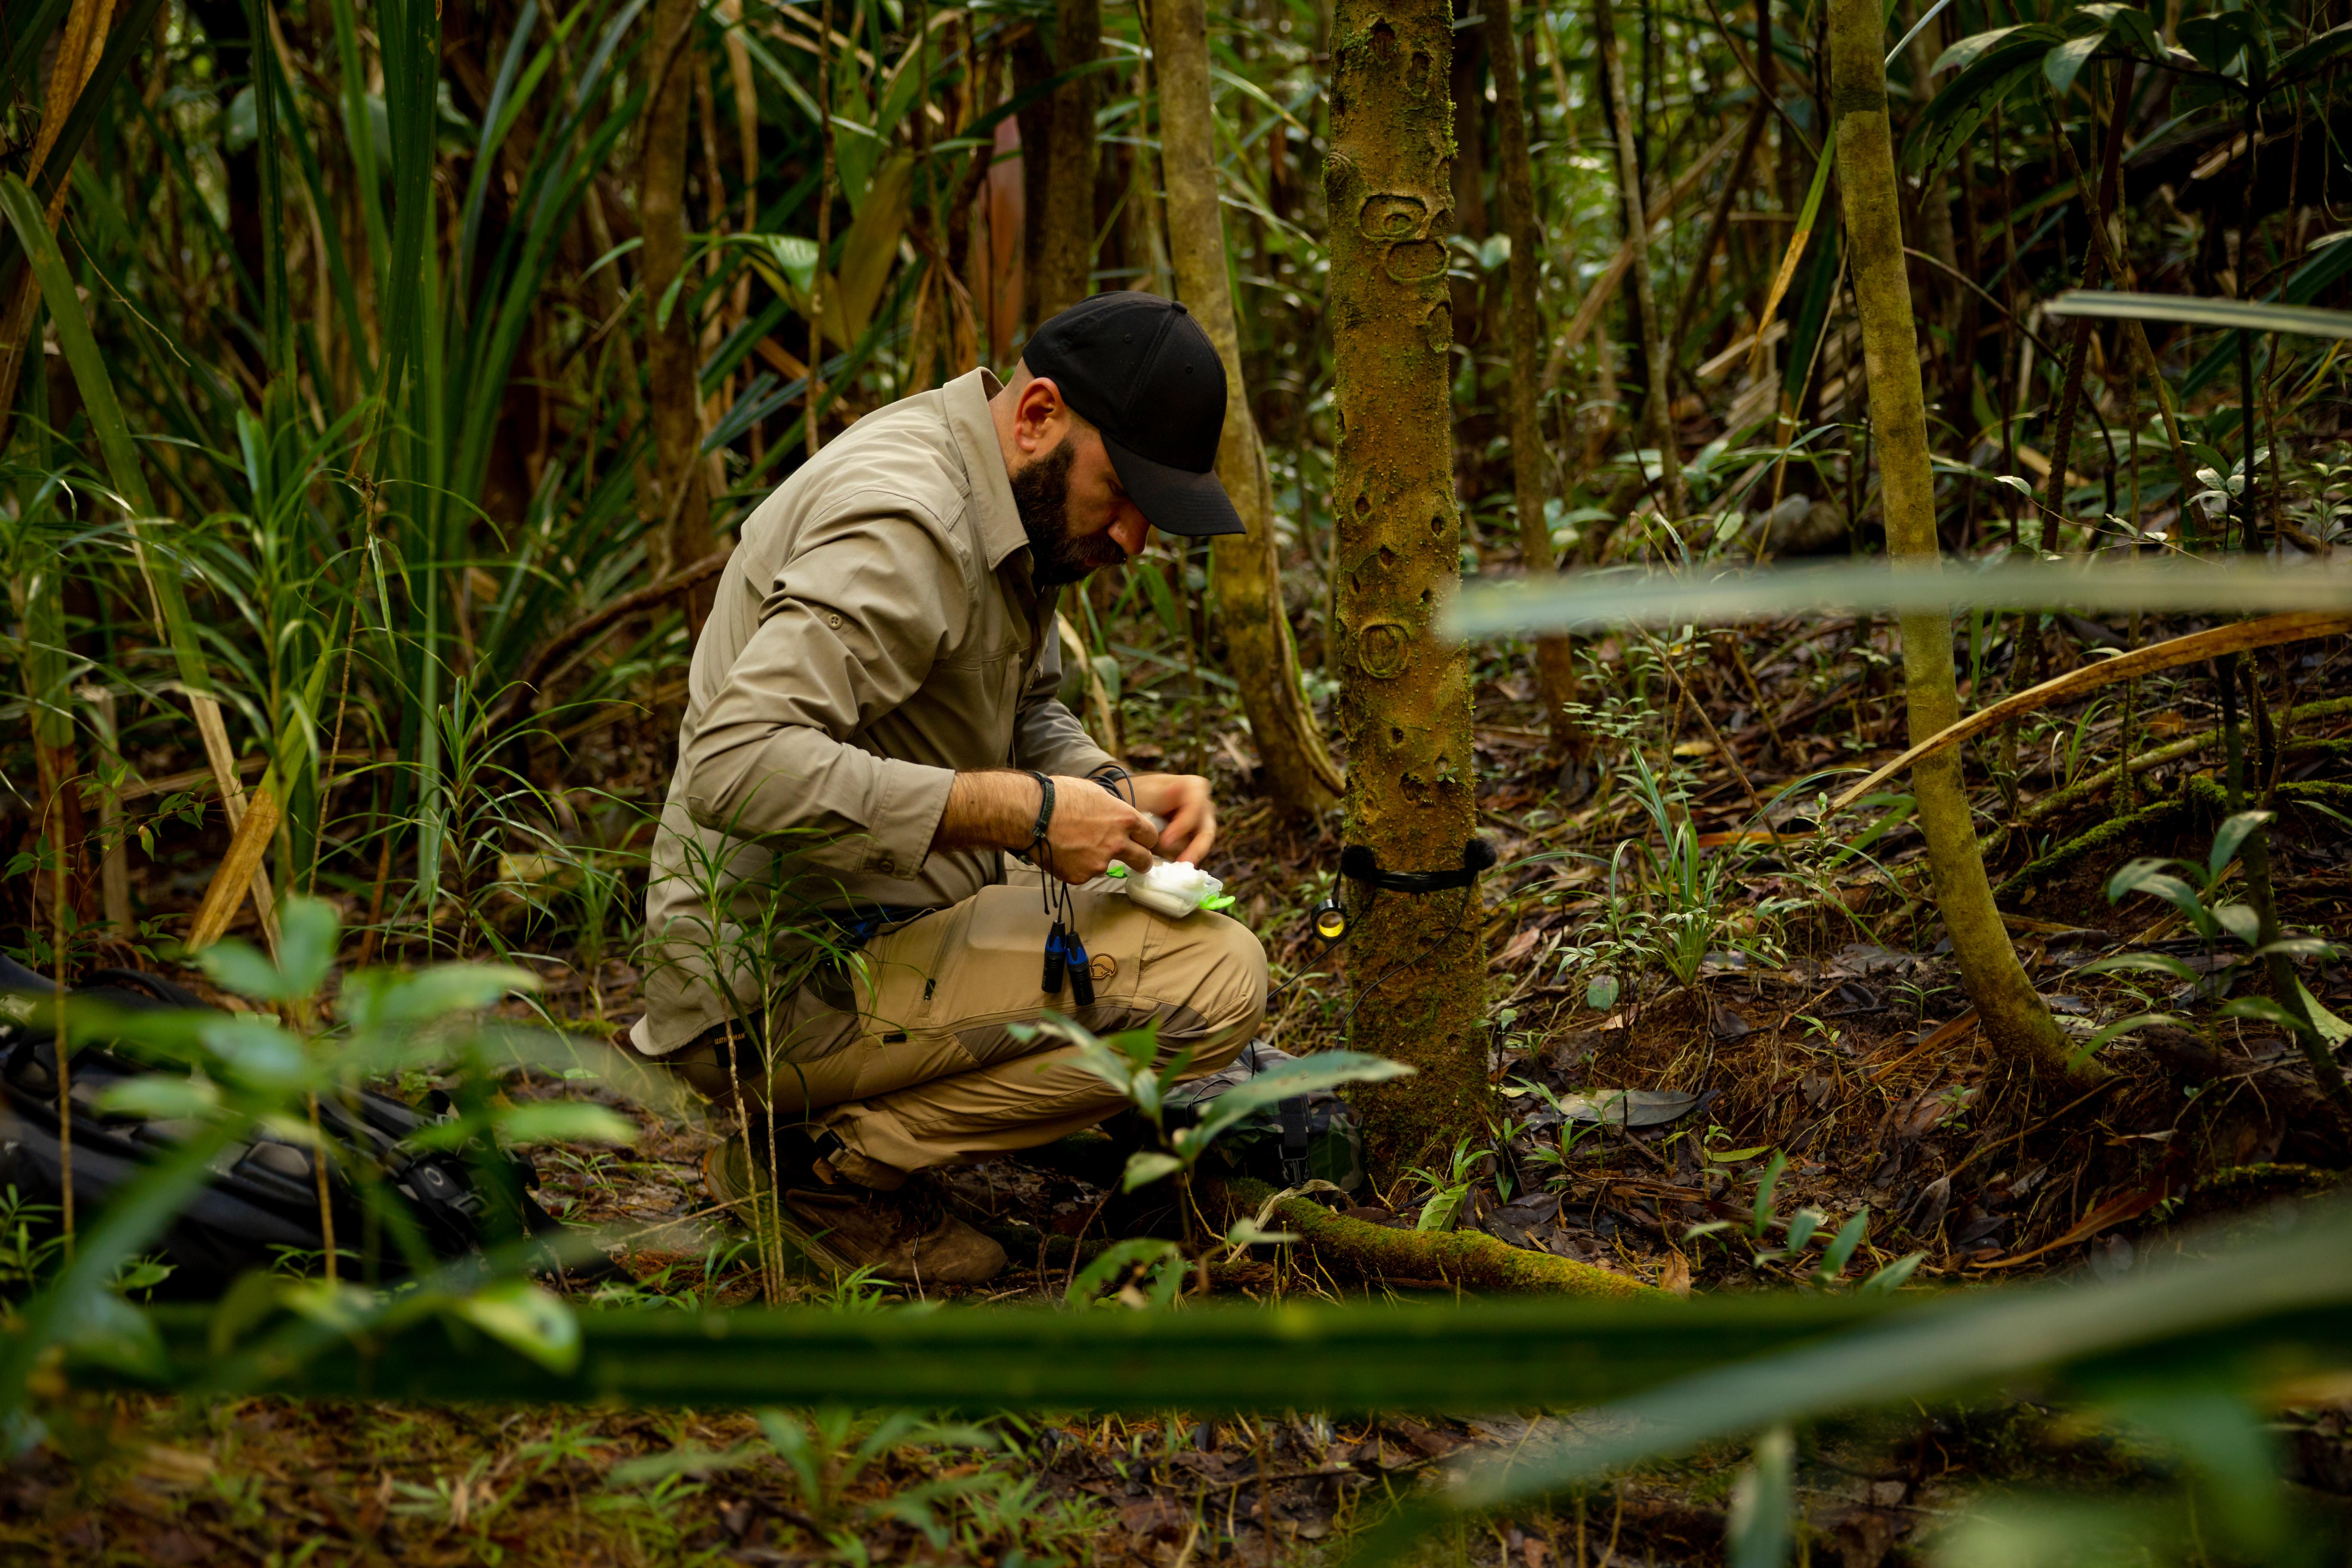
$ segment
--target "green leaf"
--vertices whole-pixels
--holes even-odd
[[[1865,1237],[1871,1211],[1865,1206],[1849,1218],[1840,1228],[1825,1250],[1817,1277],[1823,1279],[1832,1279],[1842,1276],[1853,1254]]]
[[[170,1369],[163,1344],[151,1318],[110,1290],[95,1293],[61,1339],[67,1354],[80,1363],[102,1368],[144,1381],[166,1376]]]
[[[1172,1154],[1159,1151],[1138,1151],[1130,1155],[1123,1171],[1122,1190],[1132,1192],[1184,1168],[1184,1161]]]
[[[1799,1210],[1790,1220],[1785,1236],[1785,1248],[1791,1253],[1801,1252],[1810,1243],[1824,1217],[1817,1211],[1807,1208]]]
[[[200,1038],[226,1075],[252,1088],[280,1092],[303,1087],[310,1079],[310,1065],[300,1039],[270,1020],[257,1015],[239,1015],[206,1023]]]
[[[1457,1215],[1470,1190],[1466,1185],[1447,1187],[1432,1195],[1423,1205],[1417,1217],[1415,1227],[1417,1232],[1441,1232],[1452,1230]]]
[[[2347,23],[2323,32],[2281,58],[2276,67],[2275,79],[2280,86],[2291,85],[2296,80],[2317,70],[2352,49],[2352,23]]]
[[[2084,6],[2069,21],[2070,26],[2089,25],[2106,31],[2109,42],[2146,61],[2164,61],[2168,56],[2151,13],[2138,6],[2108,2]]]
[[[1958,64],[1958,73],[1932,100],[1911,133],[1905,159],[1914,171],[1924,174],[1937,168],[1972,139],[1990,111],[2041,68],[2045,56],[2066,41],[2063,33],[2047,24],[2032,23],[1968,39],[1947,52],[1943,61]]]
[[[1777,1424],[1757,1440],[1751,1464],[1741,1470],[1734,1484],[1726,1531],[1726,1568],[1784,1568],[1792,1535],[1794,1444],[1789,1426]]]
[[[1777,1182],[1789,1163],[1786,1154],[1776,1150],[1759,1180],[1754,1198],[1752,1215],[1752,1235],[1759,1240],[1764,1237],[1772,1215],[1772,1201]]]
[[[2258,21],[2248,12],[2220,12],[2182,20],[2175,29],[2181,44],[2199,63],[2216,74],[2230,75],[2229,67],[2256,46]]]
[[[2070,91],[2082,68],[2105,41],[2104,35],[2095,33],[2084,37],[2071,39],[2050,51],[2042,63],[2043,76],[2054,92],[2063,97]]]
[[[1255,1110],[1289,1098],[1349,1083],[1381,1081],[1412,1075],[1415,1069],[1406,1064],[1353,1051],[1324,1051],[1299,1058],[1243,1081],[1214,1100],[1196,1130],[1202,1148],[1229,1127]]]
[[[2228,1002],[2218,1010],[2218,1016],[2252,1019],[2272,1024],[2288,1029],[2292,1034],[2299,1029],[2299,1022],[2277,1002],[2263,997],[2242,997]]]
[[[1090,1303],[1101,1289],[1131,1268],[1162,1267],[1171,1259],[1181,1261],[1182,1253],[1174,1242],[1156,1237],[1127,1237],[1112,1244],[1074,1277],[1065,1292],[1065,1302],[1072,1306]]]
[[[623,1145],[634,1144],[641,1135],[637,1126],[606,1106],[582,1101],[538,1100],[504,1107],[494,1113],[493,1123],[507,1142],[517,1145],[561,1142],[584,1142]]]
[[[217,1107],[220,1099],[217,1088],[210,1082],[175,1075],[145,1075],[116,1082],[99,1095],[93,1107],[100,1115],[167,1121],[200,1117]]]
[[[281,978],[276,965],[261,952],[241,940],[225,939],[197,954],[197,963],[210,979],[222,989],[256,1000],[279,1000]]]
[[[512,1279],[495,1282],[449,1303],[451,1311],[556,1373],[567,1373],[577,1366],[582,1352],[578,1321],[565,1301],[528,1280]]]
[[[2305,1012],[2316,1030],[2331,1047],[2340,1047],[2352,1039],[2352,1025],[2323,1006],[2297,976],[2294,983]]]
[[[2254,910],[2243,903],[2230,902],[2216,906],[2211,912],[2215,921],[2250,947],[2260,942],[2260,921]]]
[[[1876,1294],[1892,1294],[1900,1289],[1926,1259],[1927,1254],[1921,1251],[1909,1254],[1880,1268],[1860,1287],[1861,1291]]]
[[[366,1028],[394,1025],[431,1023],[451,1016],[490,1006],[512,994],[530,994],[541,988],[538,977],[518,967],[490,964],[446,963],[407,975],[387,971],[372,971],[354,977],[343,989],[344,1014],[356,1027]]]
[[[1930,68],[1930,75],[1963,71],[2001,44],[2002,40],[2020,30],[2019,26],[2010,26],[1978,33],[1960,39],[1947,47]]]
[[[325,900],[296,895],[289,898],[282,908],[278,963],[286,991],[280,999],[292,1000],[313,996],[322,988],[338,953],[341,915],[334,905]]]
[[[2252,957],[2267,957],[2274,954],[2293,958],[2328,959],[2343,951],[2337,944],[2315,937],[2286,937],[2256,948]]]
[[[2268,811],[2246,811],[2231,816],[2219,828],[2210,852],[2208,865],[2209,881],[2218,879],[2226,867],[2238,856],[2242,845],[2248,837],[2273,818],[2274,814]]]

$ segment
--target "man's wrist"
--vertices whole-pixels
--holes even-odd
[[[1033,831],[1042,812],[1045,792],[1036,777],[1022,770],[959,770],[950,787],[949,802],[932,847],[938,849],[991,849],[1024,852],[1034,842]]]

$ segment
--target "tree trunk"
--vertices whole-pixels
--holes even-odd
[[[654,539],[653,575],[659,577],[710,551],[704,465],[699,460],[701,414],[694,323],[682,290],[663,324],[650,319],[687,265],[688,240],[685,193],[696,61],[690,33],[698,10],[697,0],[656,0],[652,18],[655,79],[646,118],[638,175],[638,222],[642,237],[644,308],[647,310],[646,348],[660,521]]]
[[[1045,200],[1034,270],[1038,323],[1084,299],[1088,294],[1094,230],[1097,147],[1095,121],[1099,75],[1090,71],[1055,89],[1043,153]],[[1053,65],[1058,73],[1095,59],[1099,53],[1101,27],[1098,0],[1059,0]]]
[[[1646,384],[1642,427],[1658,449],[1664,503],[1670,521],[1679,521],[1686,509],[1670,404],[1671,362],[1666,358],[1657,310],[1649,245],[1649,224],[1641,186],[1641,171],[1610,0],[1595,0],[1595,36],[1612,113],[1622,200],[1632,256],[1634,289],[1632,301],[1637,321]]]
[[[1532,190],[1528,127],[1514,45],[1511,0],[1489,0],[1485,25],[1496,95],[1499,153],[1499,196],[1510,252],[1508,259],[1510,379],[1508,409],[1515,497],[1525,572],[1538,579],[1556,570],[1546,512],[1546,447],[1540,426],[1538,400],[1538,348],[1545,336],[1538,293],[1542,240]],[[1591,752],[1591,735],[1569,719],[1563,706],[1579,698],[1570,637],[1553,634],[1536,639],[1536,674],[1559,761],[1585,762]]]
[[[1465,648],[1438,640],[1434,618],[1458,585],[1461,526],[1454,496],[1450,397],[1451,309],[1447,293],[1450,11],[1444,0],[1339,0],[1335,18],[1330,153],[1326,173],[1330,246],[1328,300],[1339,430],[1333,485],[1343,731],[1348,742],[1347,843],[1370,851],[1387,872],[1444,871],[1463,866],[1475,819],[1470,667]],[[1418,1077],[1360,1092],[1374,1163],[1388,1170],[1476,1125],[1487,1100],[1475,890],[1384,894],[1373,902],[1360,885],[1350,951],[1352,1044],[1415,1066]]]
[[[1270,477],[1244,383],[1217,195],[1204,0],[1160,0],[1152,9],[1153,48],[1160,77],[1160,132],[1175,289],[1214,343],[1226,372],[1228,402],[1218,462],[1220,477],[1249,531],[1213,542],[1213,576],[1230,652],[1228,664],[1239,685],[1273,801],[1283,812],[1317,812],[1336,805],[1345,786],[1301,692],[1297,658],[1282,602]]]
[[[1903,248],[1884,68],[1882,13],[1875,0],[1832,0],[1829,20],[1834,100],[1840,107],[1837,157],[1881,476],[1889,554],[1913,570],[1938,570],[1939,557],[1920,368]],[[2065,1041],[2016,958],[2000,920],[1975,837],[1958,747],[1916,763],[1911,775],[1939,906],[1969,995],[1996,1047],[2042,1068],[2058,1068],[2068,1055]],[[1908,731],[1915,744],[1956,721],[1958,715],[1949,616],[1938,611],[1901,616]]]

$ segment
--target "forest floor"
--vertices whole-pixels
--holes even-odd
[[[2288,1041],[2259,1023],[2151,1028],[2107,1043],[2107,1077],[2054,1087],[1994,1054],[1935,949],[1916,829],[1886,808],[1858,826],[1811,820],[1823,771],[1893,755],[1899,742],[1900,683],[1885,623],[1818,622],[1759,629],[1743,660],[1723,643],[1686,649],[1683,665],[1705,710],[1650,745],[1675,767],[1699,844],[1703,900],[1632,891],[1631,851],[1664,843],[1637,791],[1603,779],[1598,794],[1565,804],[1521,673],[1500,661],[1481,672],[1480,828],[1497,844],[1484,904],[1503,1121],[1454,1165],[1470,1187],[1454,1223],[1682,1292],[1801,1287],[1812,1268],[1759,1226],[1758,1188],[1775,1152],[1787,1158],[1759,1211],[1774,1225],[1816,1210],[1825,1232],[1866,1207],[1873,1217],[1848,1279],[1917,1253],[1914,1286],[1958,1288],[2068,1270],[2106,1277],[2143,1266],[2192,1223],[2272,1224],[2352,1163],[2342,1129]],[[1318,1563],[1389,1499],[1461,1458],[1503,1454],[1565,1430],[1575,1415],[1461,1413],[1447,1420],[998,1420],[975,1428],[829,1426],[827,1416],[94,1399],[33,1459],[0,1476],[0,1562],[120,1563]],[[2042,808],[2115,752],[2114,705],[2033,720],[1982,752],[2001,763],[2014,826],[1988,856],[2021,957],[2070,1033],[2198,1002],[2144,974],[2087,974],[2083,965],[2120,950],[2186,958],[2210,996],[2230,966],[2146,898],[2110,906],[2102,890],[2114,868],[2135,856],[2203,859],[2216,820],[2190,777],[2217,771],[2219,752],[2195,752],[2137,775],[2135,812],[2084,793],[2058,810]],[[1990,1481],[2126,1487],[2155,1473],[2129,1445],[2025,1403],[1951,1408],[1816,1427],[1799,1463],[1804,1531],[1812,1560],[1865,1567],[1915,1559],[1963,1499]],[[737,1304],[758,1294],[740,1234],[714,1215],[699,1187],[711,1134],[625,1107],[645,1129],[635,1148],[550,1147],[537,1159],[543,1204],[623,1239],[624,1278],[579,1288],[583,1300]],[[1337,830],[1275,822],[1252,795],[1246,732],[1228,710],[1192,702],[1172,677],[1156,710],[1130,702],[1130,752],[1145,765],[1197,767],[1216,776],[1226,821],[1217,860],[1280,978],[1309,962],[1307,912],[1330,886]],[[1443,1547],[1437,1560],[1490,1564],[1718,1561],[1738,1450],[1703,1451]],[[2352,826],[2336,811],[2351,711],[2283,725],[2267,759],[2283,783],[2275,879],[2290,928],[2352,935]],[[1104,1207],[1082,1147],[958,1173],[974,1214],[1014,1242],[1013,1270],[967,1300],[1059,1300],[1075,1268],[1075,1237]],[[635,1016],[637,973],[606,960],[591,979],[558,955],[542,960],[552,1009],[585,1031],[617,1027]],[[1425,1295],[1444,1281],[1338,1282],[1284,1249],[1231,1273],[1231,1288],[1258,1298]],[[2291,1412],[2281,1426],[2298,1478],[2327,1492],[2352,1492],[2347,1405]],[[2147,680],[2137,696],[2139,745],[2189,740],[2212,726],[2200,681]],[[1290,1050],[1334,1040],[1343,985],[1309,979],[1286,993],[1269,1033]],[[597,777],[656,780],[668,715],[603,732]],[[1411,1226],[1433,1189],[1424,1180],[1350,1194],[1359,1217]],[[834,1457],[815,1483],[797,1479],[773,1436],[780,1422]],[[1643,1090],[1636,1127],[1578,1119],[1600,1091]],[[2107,628],[2063,621],[2047,674],[2088,656]],[[2277,672],[2305,692],[2339,689],[2326,647]],[[2305,982],[2329,1010],[2352,1016],[2352,973],[2307,968]],[[1687,984],[1664,952],[1694,921],[1705,938]],[[805,1283],[797,1297],[856,1311],[879,1294]],[[574,1085],[518,1079],[515,1095],[572,1093]]]

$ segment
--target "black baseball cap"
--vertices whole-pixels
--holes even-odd
[[[1166,532],[1189,537],[1241,534],[1247,531],[1214,471],[1226,406],[1227,383],[1223,366],[1204,331],[1180,303],[1138,290],[1097,293],[1047,320],[1027,341],[1022,358],[1033,376],[1053,380],[1067,405],[1098,430],[1118,479],[1150,523]]]

